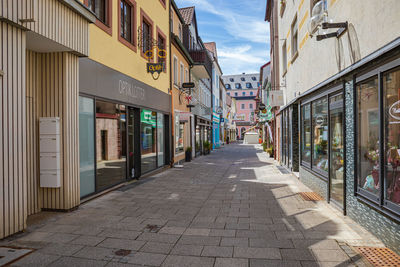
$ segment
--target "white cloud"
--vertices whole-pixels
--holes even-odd
[[[218,54],[219,62],[223,71],[225,75],[232,74],[238,74],[243,72],[250,73],[259,72],[259,68],[269,60],[267,56],[267,52],[263,50],[255,50],[249,45],[243,45],[245,46],[229,47],[220,47],[218,50]]]
[[[264,13],[265,3],[263,7],[264,0],[249,0],[245,1],[241,0],[236,1],[230,0],[177,0],[180,7],[195,6],[196,10],[215,15],[217,21],[214,27],[209,20],[202,24],[202,18],[197,15],[198,25],[207,25],[207,28],[217,27],[226,32],[226,36],[216,37],[215,40],[203,40],[206,41],[219,41],[217,44],[219,62],[224,74],[236,74],[244,72],[248,73],[255,72],[259,72],[259,68],[269,60],[269,27],[268,23],[264,22],[264,17],[259,15]],[[215,35],[216,33],[211,30],[210,34]],[[264,11],[259,13],[260,9]]]

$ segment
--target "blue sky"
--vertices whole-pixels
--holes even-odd
[[[190,6],[195,6],[200,36],[204,42],[209,42],[213,41],[217,43],[218,60],[225,75],[234,74],[258,72],[260,67],[264,64],[269,61],[269,27],[268,23],[264,21],[265,13],[266,0],[174,0],[179,8]]]

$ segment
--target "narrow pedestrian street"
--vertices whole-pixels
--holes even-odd
[[[29,225],[25,233],[12,236],[1,241],[1,245],[8,246],[35,248],[32,253],[15,262],[10,266],[203,266],[345,266],[368,266],[353,249],[354,246],[384,246],[376,238],[324,201],[306,201],[297,193],[311,191],[292,174],[283,174],[259,145],[230,144],[205,156],[198,158],[180,168],[174,168],[129,184],[81,205],[78,209],[67,213],[40,212],[39,219]]]

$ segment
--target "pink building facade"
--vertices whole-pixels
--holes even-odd
[[[236,134],[239,139],[243,139],[244,132],[255,125],[255,117],[254,112],[256,108],[256,103],[255,99],[257,94],[257,90],[259,86],[258,78],[259,74],[253,73],[255,74],[249,74],[229,75],[223,76],[224,83],[226,87],[227,95],[228,95],[236,100],[236,113],[233,118],[236,123]]]

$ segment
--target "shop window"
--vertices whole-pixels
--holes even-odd
[[[384,183],[386,187],[384,193],[386,204],[390,206],[396,205],[397,210],[400,210],[400,88],[400,69],[383,74],[383,87],[385,99],[384,100],[384,111],[385,116],[384,127],[384,135],[385,139],[384,143],[385,153],[385,164],[384,169],[385,173],[384,178]]]
[[[379,196],[378,193],[380,189],[379,172],[380,167],[379,164],[379,109],[378,86],[378,78],[376,77],[363,82],[357,85],[358,101],[358,155],[359,159],[358,162],[359,166],[358,177],[358,187],[375,196],[374,199],[378,200]]]
[[[325,173],[329,170],[328,153],[328,102],[326,97],[325,97],[312,103],[312,119],[313,141],[313,150],[312,169],[321,172]]]
[[[176,131],[176,154],[184,152],[184,129],[185,123],[183,122],[179,122],[179,116],[177,116]]]
[[[301,151],[302,163],[307,162],[305,163],[311,164],[311,109],[310,104],[307,104],[301,107],[302,124],[301,139],[302,137],[301,147]]]
[[[95,192],[95,126],[94,101],[93,99],[80,96],[79,99],[79,143],[80,177],[80,197],[83,197]]]
[[[157,168],[157,148],[156,150],[157,138],[156,130],[157,122],[157,113],[153,111],[149,110],[141,110],[141,153],[142,151],[141,158],[141,169],[142,173],[148,172]]]
[[[126,179],[126,107],[124,106],[109,102],[100,101],[96,101],[96,153],[97,165],[96,174],[96,191],[100,191],[110,187],[123,181]]]

